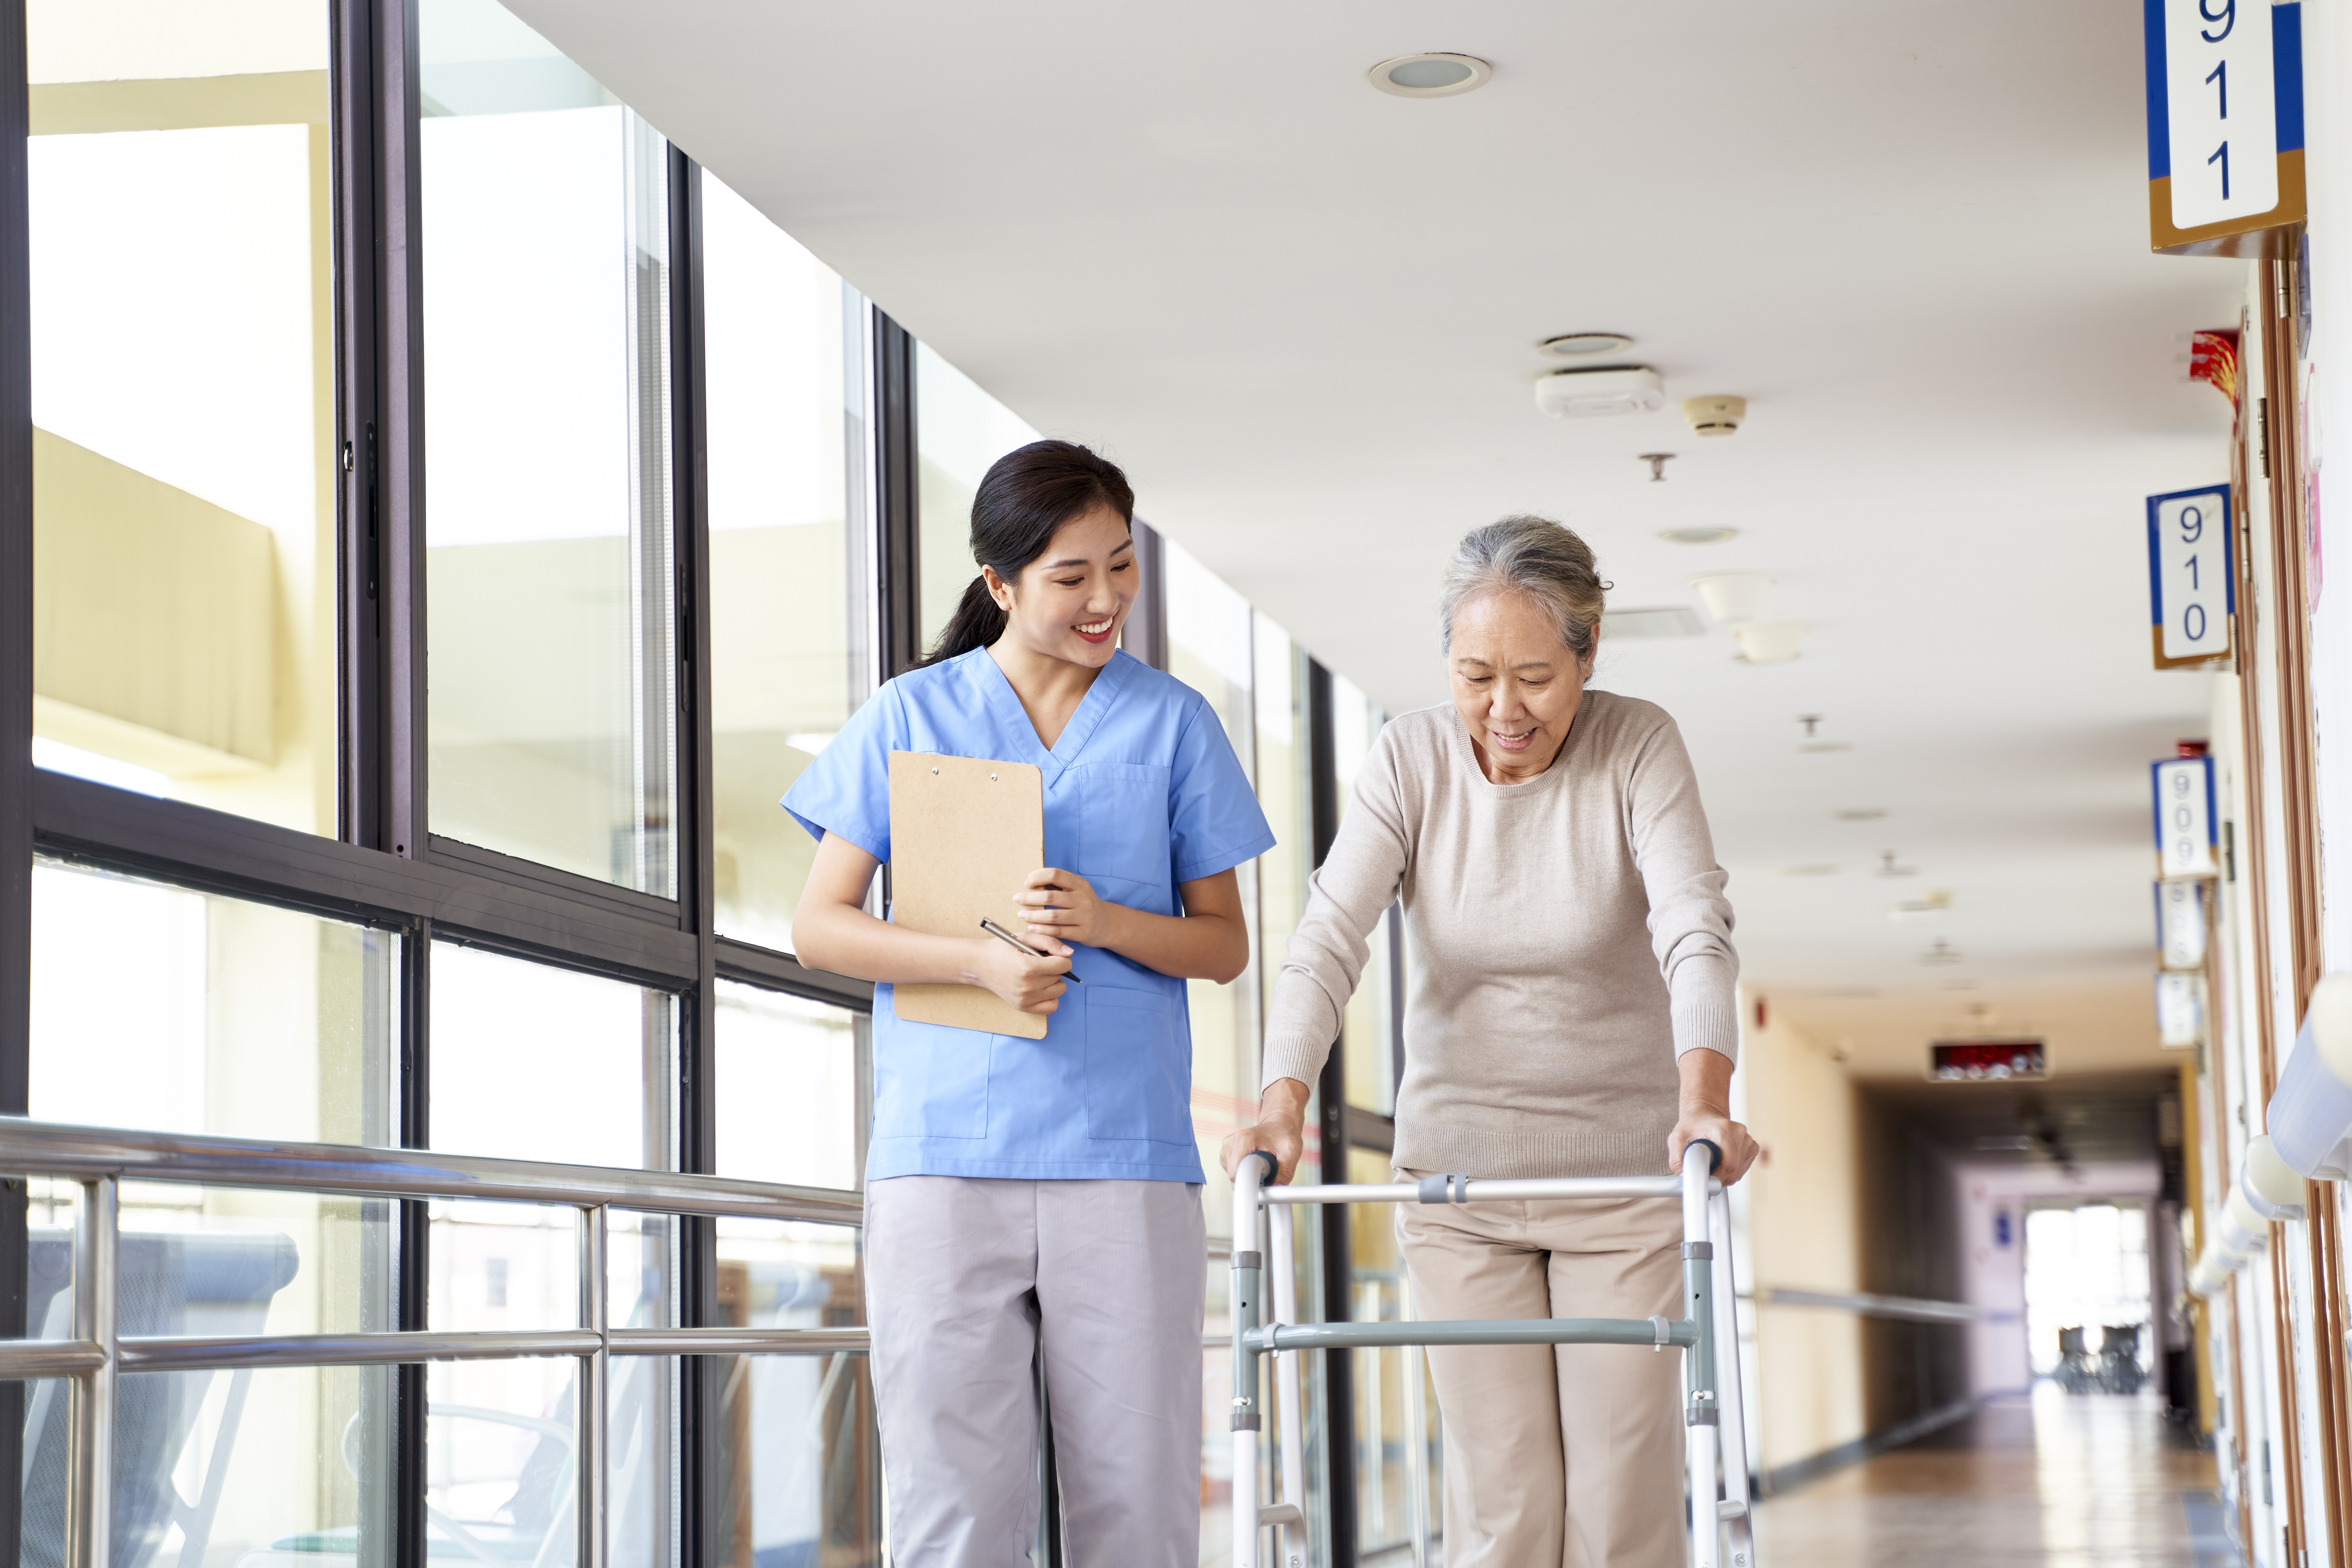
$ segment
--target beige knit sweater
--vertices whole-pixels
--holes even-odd
[[[1503,787],[1486,779],[1461,720],[1449,705],[1403,714],[1381,731],[1285,959],[1266,1026],[1263,1081],[1316,1081],[1368,956],[1367,938],[1388,906],[1402,896],[1407,955],[1405,1068],[1397,1100],[1394,1163],[1413,1170],[1515,1177],[1663,1173],[1678,1107],[1677,1057],[1701,1047],[1737,1058],[1733,920],[1689,760],[1673,720],[1651,702],[1588,690],[1556,763],[1536,780]]]

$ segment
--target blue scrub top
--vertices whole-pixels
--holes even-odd
[[[790,789],[782,804],[815,837],[830,831],[886,862],[891,855],[887,756],[897,750],[1035,763],[1043,772],[1046,864],[1077,872],[1106,900],[1161,915],[1181,914],[1176,885],[1234,868],[1271,848],[1276,841],[1218,719],[1199,692],[1120,652],[1101,670],[1052,750],[1046,750],[1002,669],[984,648],[893,679],[851,719]],[[1189,1116],[1192,1051],[1185,984],[1102,949],[1074,945],[1082,984],[1067,987],[1042,1040],[988,1034],[897,1018],[889,984],[876,986],[874,1021],[876,1097],[867,1180],[918,1174],[1042,1179],[1204,1180]]]

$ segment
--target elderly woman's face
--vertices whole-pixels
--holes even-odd
[[[1590,658],[1580,660],[1559,639],[1552,618],[1531,598],[1520,593],[1486,594],[1457,609],[1448,657],[1454,700],[1489,779],[1499,784],[1517,783],[1542,773],[1555,760],[1574,720],[1591,668]]]

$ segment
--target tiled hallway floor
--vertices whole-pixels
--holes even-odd
[[[1968,1419],[1913,1444],[1763,1502],[1757,1521],[1759,1568],[1853,1568],[1894,1563],[1923,1568],[2232,1568],[2238,1561],[2211,1496],[2215,1474],[2211,1457],[2187,1445],[2152,1398],[2070,1396],[2045,1384],[2032,1395],[1996,1400]]]

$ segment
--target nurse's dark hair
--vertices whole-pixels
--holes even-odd
[[[1061,527],[1098,508],[1107,507],[1132,526],[1133,490],[1120,468],[1081,445],[1046,438],[1024,446],[997,459],[982,479],[971,504],[970,546],[976,563],[992,567],[1008,584],[1044,552]],[[919,668],[936,664],[993,643],[1003,634],[1009,617],[992,597],[984,577],[976,575],[966,588],[951,619]]]

